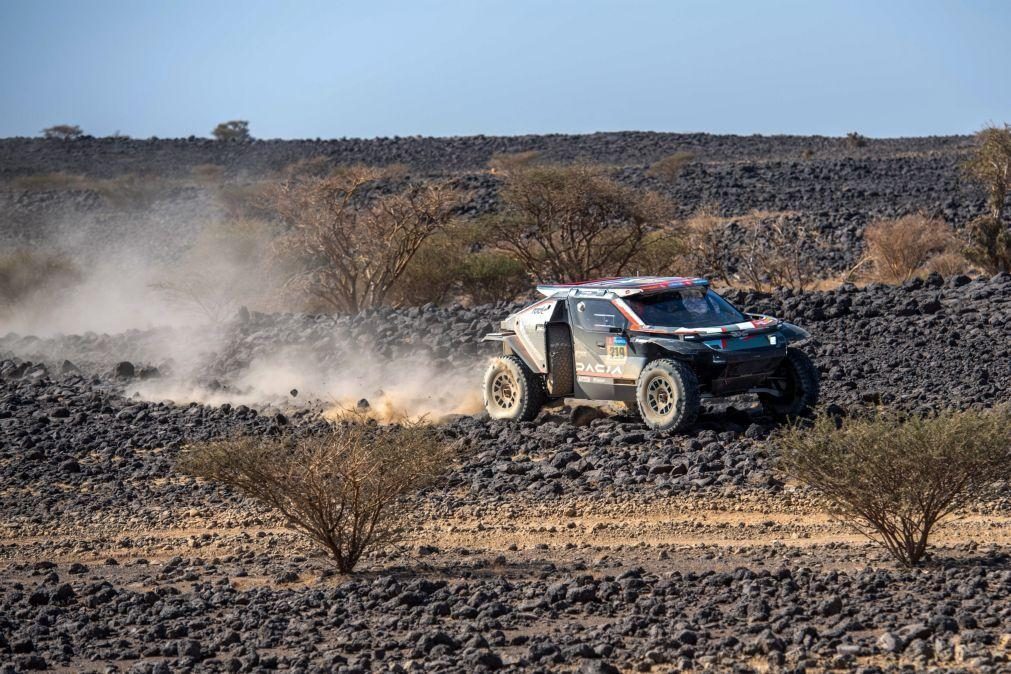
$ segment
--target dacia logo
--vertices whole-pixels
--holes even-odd
[[[620,367],[612,365],[606,365],[602,363],[585,363],[577,362],[576,367],[577,371],[583,373],[607,374],[614,375],[621,375],[622,373]]]

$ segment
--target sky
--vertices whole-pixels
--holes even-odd
[[[31,136],[54,124],[77,124],[94,136],[120,133],[140,138],[206,136],[219,121],[247,119],[254,138],[279,138],[490,135],[638,130],[751,134],[816,134],[838,136],[854,130],[872,137],[972,133],[988,122],[1011,121],[1011,2],[1000,0],[659,0],[354,0],[0,0],[0,136]]]

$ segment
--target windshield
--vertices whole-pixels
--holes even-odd
[[[743,322],[747,320],[745,316],[717,294],[704,288],[690,288],[677,291],[626,299],[627,303],[639,317],[645,325],[664,327],[682,327],[687,328],[720,326]]]

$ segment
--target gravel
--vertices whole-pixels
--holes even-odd
[[[477,390],[484,361],[495,348],[478,340],[519,304],[374,310],[354,317],[243,313],[218,328],[135,330],[45,337],[0,335],[0,674],[38,670],[163,672],[366,671],[756,671],[948,669],[1007,672],[1011,639],[1011,560],[1007,543],[994,544],[1011,508],[1007,498],[985,506],[963,530],[963,542],[939,544],[925,567],[907,571],[823,521],[809,493],[782,482],[771,464],[769,438],[776,425],[746,398],[709,410],[683,435],[659,435],[622,417],[583,407],[546,409],[534,423],[510,424],[458,413],[442,418],[438,429],[458,450],[458,463],[444,481],[419,496],[421,523],[404,549],[374,553],[348,578],[273,515],[237,493],[178,474],[174,461],[185,444],[242,433],[313,432],[329,400],[304,377],[271,370],[271,396],[248,383],[257,366],[294,353],[312,372],[338,376],[354,363],[395,368],[423,362],[427,388]],[[834,246],[823,262],[834,269],[855,260],[861,228],[873,218],[925,209],[961,227],[982,208],[982,195],[957,180],[958,155],[969,141],[962,137],[873,141],[863,148],[847,148],[840,139],[628,133],[575,136],[216,143],[202,140],[0,140],[0,179],[52,171],[110,176],[145,170],[184,176],[196,164],[214,163],[255,176],[314,153],[372,163],[406,162],[419,171],[458,173],[475,190],[475,213],[497,208],[497,178],[477,171],[493,152],[541,149],[550,159],[612,162],[626,183],[659,187],[643,165],[673,151],[694,151],[700,158],[670,190],[686,212],[715,199],[729,216],[756,209],[800,211]],[[821,372],[823,401],[843,413],[878,402],[912,411],[993,406],[1011,399],[1011,274],[987,278],[933,276],[899,286],[845,286],[825,292],[726,293],[737,306],[795,321],[814,335],[805,347]],[[0,193],[4,240],[30,241],[55,212],[104,224],[108,242],[131,226],[93,194]],[[191,189],[155,206],[147,224],[162,230],[184,208],[214,208],[203,191]],[[186,383],[195,398],[138,394]],[[374,390],[351,390],[348,394],[375,402]]]

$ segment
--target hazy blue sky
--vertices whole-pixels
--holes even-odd
[[[206,135],[218,121],[248,118],[254,137],[309,137],[496,134],[646,130],[840,135],[853,130],[872,136],[968,133],[989,121],[1011,120],[1011,2],[898,0],[788,1],[410,0],[302,1],[235,0],[0,0],[0,136],[33,135],[55,123],[76,123],[95,136],[119,131],[136,137]]]

